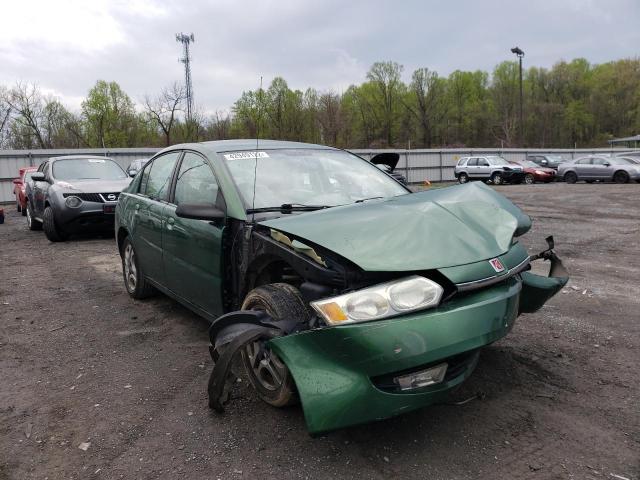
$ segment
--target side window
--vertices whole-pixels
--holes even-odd
[[[175,188],[174,203],[179,206],[181,203],[204,204],[216,204],[219,188],[216,180],[211,168],[205,159],[199,155],[191,152],[186,152],[179,170]]]
[[[489,162],[484,158],[479,158],[478,161],[478,166],[489,166]]]
[[[39,172],[43,172],[45,167],[46,166],[48,162],[44,161],[46,162],[44,162],[39,166],[37,171]]]
[[[592,164],[597,165],[604,165],[607,161],[606,159],[600,158],[594,158],[592,162]]]
[[[155,200],[167,200],[171,184],[171,181],[175,165],[180,155],[180,151],[174,151],[161,156],[154,159],[153,163],[145,171],[143,175],[147,175],[148,169],[148,177],[146,181],[143,177],[143,184],[141,184],[140,192]]]
[[[591,164],[591,158],[585,158],[576,162],[576,164],[586,165]]]
[[[467,166],[477,166],[477,163],[478,159],[476,158],[470,158],[467,163]]]
[[[139,187],[137,191],[144,194],[148,182],[150,169],[153,162],[149,162],[145,167],[141,175],[140,176]]]

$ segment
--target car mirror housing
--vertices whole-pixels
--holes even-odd
[[[224,219],[226,215],[224,211],[212,204],[180,204],[176,209],[175,215],[182,218],[212,221],[222,219]]]
[[[22,183],[21,179],[17,178],[16,178],[12,180],[13,184],[18,185],[22,184]]]
[[[609,162],[605,162],[603,165],[607,167],[611,166],[611,163]]]
[[[128,172],[129,177],[131,177],[132,178],[136,176],[137,172],[138,171],[132,170]]]
[[[45,175],[43,172],[35,172],[31,174],[31,179],[34,181],[44,181],[46,180]]]

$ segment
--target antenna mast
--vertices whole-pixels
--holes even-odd
[[[183,44],[183,57],[178,60],[185,65],[185,82],[187,111],[186,113],[187,121],[192,121],[193,101],[193,91],[192,87],[190,63],[191,59],[190,54],[190,43],[195,41],[193,33],[188,35],[181,33],[176,34],[176,41]]]

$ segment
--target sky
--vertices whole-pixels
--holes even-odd
[[[524,66],[550,67],[557,61],[583,57],[595,64],[640,55],[640,0],[447,0],[368,0],[215,0],[0,0],[3,21],[0,28],[0,84],[9,87],[19,81],[36,82],[44,93],[56,97],[73,110],[79,110],[82,100],[98,79],[117,82],[137,104],[148,94],[153,95],[175,81],[184,81],[183,65],[178,61],[182,48],[175,38],[176,32],[193,33],[196,41],[192,44],[192,74],[195,103],[203,113],[229,109],[244,90],[257,89],[263,76],[265,88],[275,76],[283,76],[291,88],[341,91],[365,80],[367,70],[375,61],[392,60],[404,66],[403,80],[409,81],[412,71],[424,66],[445,76],[455,70],[491,70],[501,61],[514,59],[509,49],[517,45],[525,51]]]

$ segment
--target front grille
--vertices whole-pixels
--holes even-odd
[[[91,202],[102,203],[114,201],[117,201],[120,192],[111,192],[107,193],[64,193],[63,196],[65,198],[72,196],[77,197],[84,201]],[[111,199],[108,197],[112,194],[115,198]]]
[[[479,354],[479,350],[472,350],[461,354],[410,369],[370,378],[372,382],[378,389],[391,393],[415,393],[411,391],[401,391],[399,387],[393,380],[397,377],[424,370],[446,362],[448,366],[443,380],[440,384],[450,381],[463,374],[473,363],[477,361]]]
[[[79,198],[84,201],[91,202],[104,203],[104,202],[98,193],[65,193],[64,192],[63,197],[68,198],[66,197],[74,196]]]

